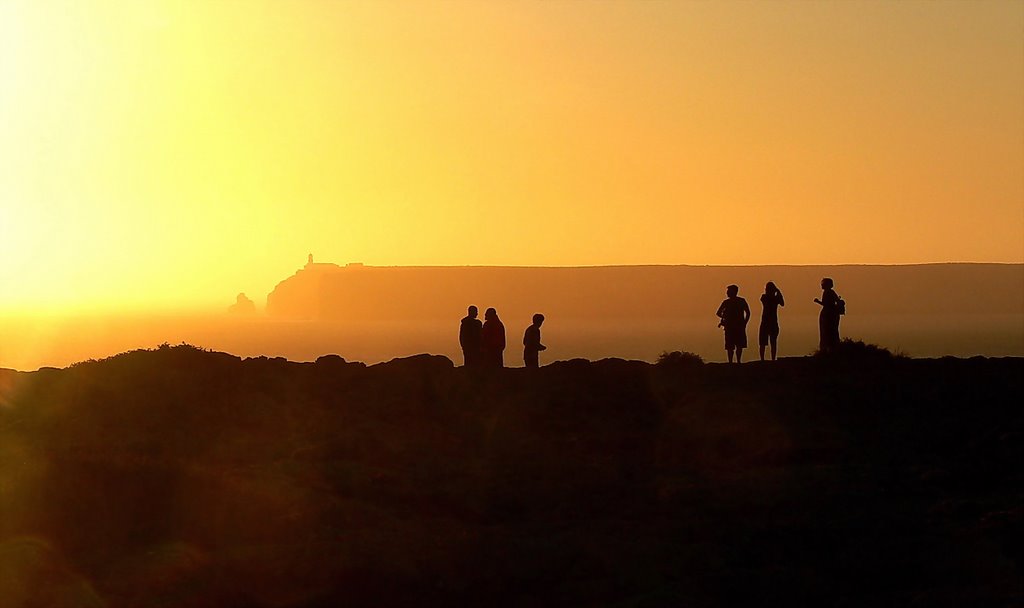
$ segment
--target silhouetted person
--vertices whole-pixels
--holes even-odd
[[[777,341],[780,330],[778,315],[778,308],[785,305],[783,295],[773,282],[767,282],[765,289],[765,293],[761,295],[760,300],[762,304],[762,314],[758,334],[760,360],[763,361],[765,357],[765,347],[770,344],[771,360],[777,360]]]
[[[736,350],[736,363],[741,363],[742,351],[747,345],[746,326],[751,315],[749,307],[745,299],[738,297],[738,286],[730,284],[727,288],[727,299],[722,302],[716,314],[721,319],[719,326],[724,327],[725,339],[725,348],[727,352],[729,362],[733,363],[733,351]]]
[[[482,328],[481,341],[482,366],[490,368],[503,368],[503,351],[506,345],[505,330],[494,308],[488,308],[485,312],[485,321]]]
[[[476,306],[468,306],[468,315],[461,320],[459,336],[460,345],[462,349],[464,357],[464,365],[467,367],[478,367],[480,363],[481,349],[482,322],[477,318],[478,314],[478,310]]]
[[[532,324],[526,329],[523,340],[524,350],[524,363],[527,368],[535,368],[539,367],[539,352],[547,349],[541,342],[541,337],[540,328],[546,318],[540,313],[533,315]]]
[[[839,329],[840,317],[843,313],[842,306],[842,300],[834,290],[834,281],[830,278],[822,278],[821,285],[823,292],[821,299],[813,300],[822,307],[819,316],[819,351],[824,352],[831,351],[839,345],[840,341]]]

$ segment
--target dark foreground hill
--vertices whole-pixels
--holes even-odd
[[[533,373],[519,369],[477,378],[443,358],[422,356],[370,367],[329,357],[312,364],[236,357],[179,347],[124,354],[107,360],[29,374],[0,371],[0,605],[11,608],[59,606],[311,607],[342,606],[1020,606],[1024,600],[1024,482],[1023,360],[793,359],[772,364],[656,366],[619,360],[558,362]]]

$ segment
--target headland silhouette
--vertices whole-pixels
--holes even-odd
[[[786,291],[777,356],[803,356],[820,348],[820,282],[823,276],[836,278],[841,295],[855,303],[841,333],[921,357],[1024,355],[1024,264],[940,264],[901,266],[641,266],[560,268],[456,267],[380,267],[309,262],[264,297],[249,292],[257,313],[225,316],[223,307],[208,314],[100,314],[38,319],[27,316],[0,316],[0,365],[24,370],[63,365],[160,343],[195,343],[248,356],[282,356],[295,360],[313,360],[324,353],[338,352],[351,359],[374,362],[431,351],[462,361],[461,347],[452,337],[452,323],[471,304],[496,307],[509,331],[520,332],[540,310],[553,321],[544,329],[556,349],[545,352],[543,360],[616,357],[653,362],[662,351],[687,350],[710,360],[725,360],[723,337],[712,316],[725,285],[738,284],[749,299],[769,279]],[[226,289],[225,308],[238,291]],[[505,365],[520,366],[518,351]],[[755,317],[764,312],[752,301]]]

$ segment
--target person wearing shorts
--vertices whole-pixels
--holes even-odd
[[[771,349],[771,360],[777,360],[777,342],[780,331],[778,315],[778,308],[785,305],[783,295],[773,282],[767,282],[765,289],[765,293],[761,295],[760,300],[762,304],[762,314],[759,329],[759,352],[761,361],[765,360],[765,348],[770,345]]]
[[[745,299],[738,297],[738,285],[728,285],[727,290],[727,299],[722,302],[716,314],[720,319],[719,325],[724,328],[725,338],[725,347],[729,362],[733,363],[733,353],[736,353],[735,363],[740,363],[742,358],[742,351],[747,345],[746,326],[751,315],[749,307]]]

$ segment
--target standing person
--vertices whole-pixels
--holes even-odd
[[[771,358],[774,362],[777,357],[777,341],[780,330],[778,315],[778,308],[785,305],[783,295],[773,282],[768,282],[765,287],[765,293],[761,295],[760,300],[762,304],[762,313],[759,330],[759,353],[761,362],[765,360],[765,349],[770,343],[771,351]]]
[[[746,326],[751,315],[749,307],[745,299],[738,297],[738,285],[727,285],[727,299],[722,302],[716,314],[721,319],[720,326],[724,327],[725,339],[725,348],[727,352],[729,362],[733,363],[733,351],[736,350],[736,363],[740,363],[743,349],[747,346]]]
[[[532,319],[533,323],[526,329],[523,340],[524,348],[524,363],[527,368],[535,368],[539,367],[539,352],[547,349],[541,342],[540,328],[546,318],[542,314],[538,313],[533,315]]]
[[[503,368],[503,351],[506,345],[505,329],[494,308],[488,308],[485,312],[485,320],[482,327],[481,344],[482,365],[486,367]]]
[[[460,345],[463,351],[465,367],[478,367],[480,360],[482,322],[477,318],[478,314],[478,310],[476,306],[469,306],[467,311],[468,315],[461,320],[459,336]]]
[[[823,293],[821,298],[813,301],[822,307],[819,316],[819,352],[828,352],[838,347],[840,340],[839,329],[840,317],[844,312],[844,304],[842,300],[834,290],[834,281],[830,278],[823,278],[821,282]]]

